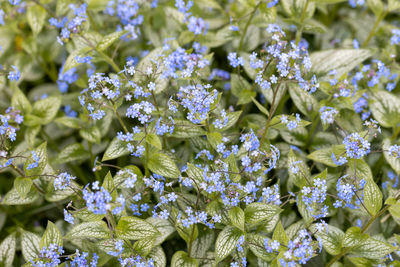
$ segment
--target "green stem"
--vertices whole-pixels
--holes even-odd
[[[195,225],[192,225],[192,229],[189,242],[188,251],[188,256],[191,257],[192,245],[194,240],[193,240],[195,229]]]
[[[126,126],[121,117],[116,109],[117,108],[114,108],[114,112],[120,124],[123,128],[125,133],[128,133],[129,132]]]
[[[381,14],[377,17],[372,29],[371,30],[365,41],[363,42],[362,47],[365,48],[374,35],[380,23],[385,17],[387,13],[386,12],[382,12],[382,14]]]
[[[111,65],[111,66],[114,70],[115,71],[118,73],[121,71],[117,64],[114,61],[114,60],[107,55],[101,51],[96,50],[107,63]]]
[[[391,139],[392,141],[396,139],[400,132],[400,127],[394,127],[393,129],[393,133]]]
[[[244,43],[244,39],[247,33],[248,27],[249,29],[250,24],[256,13],[259,7],[263,1],[260,1],[254,8],[247,22],[243,31],[243,35],[241,37],[238,50],[240,52],[242,49]]]
[[[274,114],[277,107],[278,107],[279,103],[275,104],[276,98],[277,95],[282,81],[280,80],[277,85],[276,88],[273,92],[273,98],[269,112],[269,114],[267,122],[265,126],[265,129],[261,137],[260,147],[262,147],[264,143],[264,141],[267,135],[269,128],[271,120]],[[285,90],[286,92],[286,88],[285,86]],[[283,93],[282,97],[283,99],[283,95],[284,95]],[[279,100],[280,102],[280,99]]]
[[[309,2],[309,0],[307,0],[303,8],[301,15],[300,22],[300,26],[296,33],[296,45],[298,45],[301,39],[303,29],[304,29],[303,23],[305,19],[306,12],[308,8]]]

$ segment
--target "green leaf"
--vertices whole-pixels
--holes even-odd
[[[73,68],[79,65],[80,63],[77,62],[76,59],[79,56],[86,56],[92,49],[92,48],[88,46],[79,50],[75,50],[71,53],[69,55],[65,61],[64,65],[63,72],[64,73]]]
[[[368,164],[362,159],[350,159],[348,165],[348,167],[347,174],[359,177],[359,178],[364,179],[367,181],[373,181],[373,176],[372,171]]]
[[[164,252],[161,246],[158,246],[154,247],[148,256],[150,258],[154,260],[154,263],[155,267],[165,267],[167,262],[167,260]]]
[[[219,129],[216,129],[213,124],[211,127],[211,128],[216,130],[217,131],[223,131],[227,130],[236,125],[237,122],[241,115],[242,111],[236,111],[234,112],[227,112],[228,123],[223,128]],[[205,134],[204,132],[203,136]]]
[[[147,238],[139,240],[136,241],[133,246],[133,249],[137,252],[142,256],[147,256],[151,251],[155,244],[156,237],[149,237],[151,238]]]
[[[156,237],[155,245],[159,245],[163,243],[170,235],[176,231],[174,225],[168,220],[152,217],[150,217],[146,219],[147,222],[154,226],[154,227],[159,233]]]
[[[196,239],[193,240],[191,254],[194,258],[204,258],[206,255],[208,250],[214,245],[215,241],[215,234],[213,230],[211,229],[203,228],[205,229],[204,231],[202,227],[200,227],[199,233]]]
[[[333,167],[337,167],[337,165],[333,162],[332,158],[332,154],[333,152],[337,159],[340,155],[344,156],[345,149],[344,145],[334,145],[334,146],[317,150],[308,155],[307,158],[316,162],[322,163],[328,166]]]
[[[322,4],[333,4],[348,1],[346,0],[312,0],[312,1]]]
[[[293,172],[289,170],[289,182],[287,183],[292,183],[296,185],[297,187],[302,188],[307,185],[307,180],[305,179],[310,179],[311,176],[310,171],[308,167],[305,163],[304,161],[300,160],[300,158],[296,156],[292,149],[290,151],[288,156],[287,167],[290,168],[290,166],[294,164],[294,162],[301,161],[301,163],[297,163],[296,165],[299,169],[298,173],[293,173]]]
[[[208,141],[214,149],[216,149],[218,145],[222,143],[222,134],[218,132],[209,132],[211,133],[207,133],[207,139]]]
[[[316,236],[322,239],[324,249],[330,254],[333,255],[337,255],[341,252],[342,246],[342,242],[345,235],[343,231],[340,229],[336,227],[330,225],[326,226],[328,227],[327,231],[323,230],[321,231],[317,231],[317,228],[313,225],[310,227],[313,232],[316,232]]]
[[[246,104],[252,101],[252,96],[253,98],[257,95],[255,91],[251,91],[251,86],[244,77],[242,77],[236,74],[231,74],[231,88],[232,94],[239,98],[238,104]]]
[[[389,211],[392,216],[396,218],[400,218],[400,201],[397,201],[397,202],[389,207]]]
[[[375,15],[376,16],[380,16],[382,13],[384,9],[384,5],[382,1],[380,0],[367,0],[367,4],[370,9]]]
[[[78,129],[82,127],[80,125],[81,121],[77,118],[64,116],[65,117],[60,117],[55,119],[55,122],[70,128]]]
[[[198,235],[198,228],[196,224],[193,224],[188,227],[184,227],[182,223],[180,222],[176,222],[175,225],[175,227],[180,237],[187,243],[191,242],[189,241],[197,239]]]
[[[51,244],[56,244],[59,246],[63,246],[63,241],[62,236],[57,226],[50,221],[49,220],[45,231],[40,241],[40,248],[48,247]]]
[[[261,112],[267,116],[269,116],[269,113],[267,109],[253,97],[251,98],[253,102]]]
[[[21,246],[22,252],[24,259],[28,262],[32,259],[36,258],[37,256],[40,252],[40,237],[37,235],[33,233],[26,231],[22,230],[21,237]]]
[[[148,168],[153,172],[163,176],[166,177],[173,178],[177,178],[180,176],[180,172],[174,161],[167,155],[162,153],[154,153],[149,156],[149,158],[147,164],[148,164]]]
[[[201,168],[197,167],[194,165],[190,163],[188,163],[186,173],[187,173],[189,178],[195,181],[196,185],[198,185],[194,188],[197,188],[204,180],[203,175],[203,171]]]
[[[397,158],[389,154],[389,147],[392,145],[390,140],[391,139],[387,138],[383,140],[382,145],[383,153],[384,157],[389,164],[390,166],[397,174],[398,176],[400,173],[400,159]]]
[[[26,14],[28,23],[34,34],[37,35],[42,29],[44,25],[46,17],[46,11],[42,6],[36,5],[32,5],[27,8],[27,12]]]
[[[94,125],[88,128],[84,128],[79,131],[80,136],[84,139],[92,143],[100,143],[101,137],[101,133],[98,127]]]
[[[127,31],[123,30],[125,31],[120,31],[114,32],[103,37],[99,43],[97,44],[96,49],[98,51],[103,51],[105,50],[115,42],[120,39],[123,35],[127,33]]]
[[[187,138],[205,135],[207,133],[198,125],[193,124],[189,121],[180,119],[173,119],[175,120],[175,124],[174,131],[171,135],[172,137],[179,138]]]
[[[266,237],[259,234],[248,234],[246,239],[250,250],[254,253],[254,255],[263,260],[266,261],[270,262],[276,255],[272,253],[269,253],[266,251],[264,243],[265,238]]]
[[[376,215],[378,213],[382,206],[382,193],[379,188],[374,181],[368,180],[364,188],[364,204],[367,209],[372,216]]]
[[[40,145],[34,150],[36,154],[39,158],[38,165],[37,167],[31,169],[27,169],[28,165],[36,162],[33,158],[31,153],[28,159],[25,163],[24,168],[27,176],[32,176],[42,174],[42,173],[45,169],[48,162],[47,153],[47,142],[45,142]]]
[[[351,253],[359,257],[363,257],[369,259],[381,259],[392,252],[393,252],[394,248],[389,244],[385,242],[377,240],[373,238],[369,238],[365,240],[360,244],[360,245],[351,249],[350,252]]]
[[[398,9],[400,9],[400,1],[396,0],[388,0],[388,11],[390,12],[394,11]]]
[[[342,246],[345,247],[353,247],[357,246],[361,244],[367,239],[369,238],[367,234],[362,234],[360,228],[358,227],[350,227],[346,232],[342,242]]]
[[[217,238],[215,246],[215,257],[216,263],[220,262],[221,261],[225,258],[235,249],[239,239],[244,233],[238,229],[234,227],[229,226],[225,226],[225,227],[220,233]]]
[[[125,216],[120,219],[116,228],[117,234],[120,238],[135,240],[146,238],[154,237],[154,236],[159,234],[159,233],[155,227],[149,223],[141,219],[135,217],[129,216]]]
[[[55,117],[61,105],[61,98],[57,96],[51,96],[46,98],[35,102],[33,106],[32,115],[39,118],[39,121],[41,125],[43,125],[47,124],[52,121]]]
[[[241,230],[244,231],[244,227],[245,219],[244,211],[239,207],[232,207],[228,212],[229,217],[233,226],[235,226]]]
[[[2,199],[2,204],[5,205],[21,205],[30,204],[37,200],[39,198],[39,194],[35,190],[31,190],[26,196],[25,198],[22,198],[18,192],[15,188],[12,188],[4,197],[3,201]]]
[[[31,112],[32,108],[32,106],[27,98],[24,94],[19,88],[15,86],[15,88],[13,88],[14,93],[11,99],[11,105],[18,110],[20,110],[23,114],[27,114]]]
[[[11,267],[14,259],[16,248],[16,237],[14,232],[13,234],[9,235],[4,239],[0,245],[0,265],[7,267]]]
[[[146,135],[146,142],[151,145],[155,147],[160,150],[162,149],[162,144],[160,138],[159,139],[158,135],[151,133],[150,133]]]
[[[112,192],[111,195],[114,200],[117,196],[117,191],[115,189],[115,185],[110,171],[109,171],[104,178],[103,181],[102,187],[108,191],[108,192]]]
[[[244,210],[245,214],[245,222],[249,224],[257,224],[263,221],[267,221],[272,219],[275,215],[279,214],[282,210],[279,206],[268,204],[257,202],[249,204]]]
[[[57,163],[65,163],[73,161],[81,160],[85,160],[89,158],[90,158],[90,153],[84,148],[82,144],[78,143],[74,143],[74,144],[69,145],[62,149],[60,153],[58,155],[56,159]]]
[[[19,177],[14,180],[14,187],[17,191],[19,194],[21,198],[25,198],[30,191],[31,189],[32,184],[32,180],[28,178]]]
[[[272,240],[276,240],[282,244],[286,245],[287,246],[289,242],[289,238],[288,238],[282,225],[281,221],[280,220],[275,229],[273,233]]]
[[[124,142],[120,140],[115,137],[111,142],[107,148],[103,156],[102,161],[105,161],[114,159],[129,154],[129,152],[127,148],[127,144]]]
[[[312,53],[310,57],[312,64],[311,72],[316,73],[320,76],[326,75],[330,71],[336,69],[338,77],[350,71],[371,56],[371,52],[366,49],[332,49],[330,50],[320,51]]]
[[[69,231],[65,237],[65,238],[70,240],[77,239],[90,238],[94,238],[105,239],[110,238],[110,231],[107,225],[104,221],[93,221],[91,222],[84,222],[76,225]]]
[[[389,128],[393,127],[397,127],[400,122],[400,98],[393,94],[383,90],[381,90],[377,93],[373,94],[370,98],[369,102],[373,117],[379,122],[381,126]]]
[[[289,94],[295,105],[302,113],[310,118],[313,118],[313,114],[317,111],[318,111],[318,102],[315,97],[307,92],[300,88],[298,84],[293,83],[289,83],[288,88]]]
[[[178,251],[174,253],[174,254],[171,261],[171,267],[197,267],[198,265],[198,263],[196,259],[189,257],[187,253],[183,251]]]

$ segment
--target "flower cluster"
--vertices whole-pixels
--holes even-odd
[[[313,185],[303,187],[301,191],[302,193],[302,199],[306,206],[308,211],[310,211],[313,217],[317,219],[328,216],[328,206],[323,204],[326,199],[327,189],[326,180],[319,178],[313,180]]]
[[[72,34],[76,34],[79,33],[82,23],[86,21],[87,17],[87,4],[85,3],[78,6],[70,3],[69,7],[72,11],[73,9],[74,17],[70,19],[66,18],[68,17],[63,17],[59,19],[55,18],[50,18],[49,21],[51,25],[57,27],[55,28],[61,29],[60,36],[57,37],[57,41],[62,45],[66,42],[71,38]]]
[[[23,121],[23,117],[24,116],[20,115],[20,111],[15,109],[11,107],[9,107],[5,112],[4,116],[0,114],[0,123],[1,121],[0,128],[0,135],[3,136],[7,137],[10,141],[15,141],[16,139],[16,131],[19,129],[14,126],[11,125],[13,124],[20,125]]]
[[[338,199],[333,204],[335,208],[342,207],[348,207],[352,209],[356,209],[360,207],[363,196],[362,188],[364,188],[366,181],[363,179],[357,182],[352,179],[347,175],[346,175],[338,179],[336,186]]]

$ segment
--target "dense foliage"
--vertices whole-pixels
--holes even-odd
[[[300,266],[400,266],[400,192],[399,188],[400,162],[400,53],[400,0],[69,0],[3,0],[0,5],[0,266]]]

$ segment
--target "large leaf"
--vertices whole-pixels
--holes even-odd
[[[336,69],[338,77],[339,76],[350,71],[357,66],[362,62],[371,56],[371,51],[364,49],[333,49],[329,50],[315,52],[310,55],[310,57],[312,64],[311,72],[317,73],[321,76],[326,75],[330,71]]]
[[[159,233],[155,227],[149,223],[141,219],[135,217],[129,216],[125,216],[120,219],[116,228],[117,234],[120,238],[122,238],[136,240],[153,237],[159,234]]]
[[[172,137],[181,138],[188,138],[197,136],[201,136],[206,134],[206,132],[201,126],[197,125],[194,124],[189,121],[181,119],[175,119],[174,131],[171,135]]]
[[[400,173],[400,159],[390,155],[389,151],[389,147],[392,145],[390,140],[391,139],[387,138],[383,140],[382,145],[383,153],[384,157],[389,164],[392,169],[399,175]]]
[[[55,244],[59,246],[61,246],[63,245],[63,241],[61,233],[55,224],[50,221],[49,220],[45,231],[40,241],[40,248],[48,247],[51,244]]]
[[[69,145],[62,149],[58,156],[56,160],[59,163],[65,163],[73,161],[82,160],[88,159],[90,157],[90,153],[86,150],[82,144],[78,143],[74,143],[74,144]]]
[[[47,124],[52,121],[55,117],[61,105],[61,98],[57,96],[52,96],[38,101],[34,103],[32,113],[35,119],[34,122],[35,125],[39,124],[43,125]]]
[[[36,34],[40,33],[42,29],[45,22],[46,16],[46,11],[42,6],[38,5],[32,5],[27,8],[27,15],[26,13],[28,23],[31,28],[33,33]]]
[[[92,222],[86,222],[79,224],[75,226],[69,231],[65,237],[66,239],[70,239],[70,240],[74,239],[91,238],[96,238],[105,239],[110,237],[110,231],[107,225],[104,221],[94,221]]]
[[[161,175],[165,177],[175,178],[179,178],[180,172],[174,161],[167,155],[162,153],[154,153],[152,154],[151,154],[148,160],[148,168],[153,172],[157,174]]]
[[[197,267],[198,265],[198,263],[196,259],[189,257],[187,253],[183,251],[177,251],[173,256],[171,262],[171,267]]]
[[[269,204],[261,203],[255,202],[257,203],[252,203],[247,206],[246,207],[244,211],[245,213],[245,222],[249,224],[256,224],[263,221],[267,221],[272,219],[275,215],[280,213],[283,210],[278,206]]]
[[[370,108],[375,119],[378,121],[381,126],[389,128],[392,127],[397,127],[400,122],[400,98],[393,94],[386,91],[380,90],[380,91],[372,95],[370,99]]]
[[[127,33],[127,31],[118,31],[109,34],[103,37],[99,43],[97,44],[96,49],[98,51],[103,51],[105,50],[115,42],[120,39],[120,37]]]
[[[244,231],[245,217],[244,211],[239,207],[232,207],[228,212],[229,217],[233,226],[235,226],[243,231]]]
[[[226,226],[218,236],[216,241],[215,248],[215,258],[217,263],[221,261],[225,258],[233,251],[237,244],[239,239],[243,234],[243,232],[238,229],[234,227],[228,226]]]
[[[0,265],[4,264],[5,267],[11,267],[14,259],[16,247],[16,239],[15,234],[12,234],[8,236],[1,242],[0,247]]]
[[[103,156],[102,161],[105,161],[117,158],[129,154],[129,152],[127,148],[127,144],[124,142],[115,137],[111,142],[107,148]]]
[[[322,240],[324,249],[330,254],[333,255],[337,255],[341,252],[342,246],[342,242],[345,235],[343,231],[340,229],[336,227],[329,225],[327,227],[327,231],[323,230],[324,231],[317,231],[315,225],[311,225],[311,231],[316,232],[316,236],[321,238]]]
[[[33,233],[26,231],[22,231],[21,236],[21,247],[23,256],[26,261],[30,261],[31,259],[36,258],[40,251],[40,240],[41,240],[39,236]]]
[[[374,181],[368,180],[364,188],[364,204],[367,209],[371,215],[375,215],[378,213],[382,206],[382,193],[379,188]]]
[[[357,246],[349,251],[353,254],[359,257],[364,257],[368,259],[381,259],[383,258],[394,250],[393,246],[392,246],[386,242],[380,241],[373,238],[369,238],[365,240],[358,246]]]

